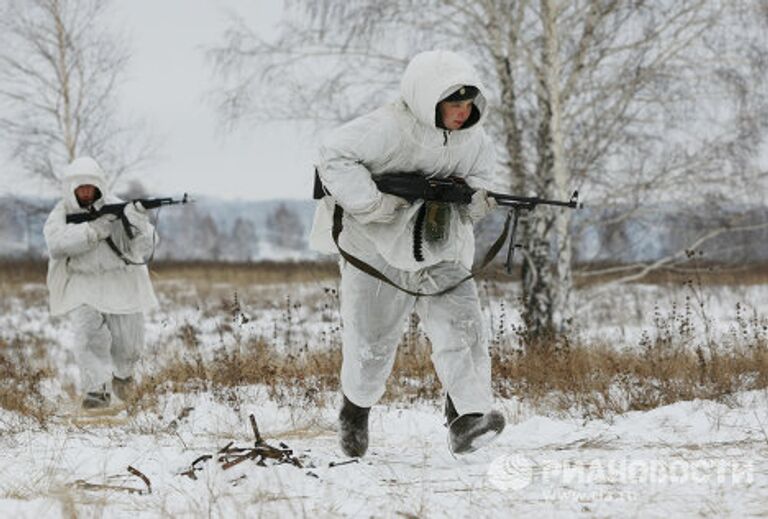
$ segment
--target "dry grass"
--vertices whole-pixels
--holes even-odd
[[[632,410],[645,410],[680,401],[696,399],[724,399],[738,391],[768,388],[768,329],[764,323],[741,320],[726,343],[695,346],[691,341],[691,330],[686,313],[655,316],[653,333],[643,336],[639,349],[621,351],[604,344],[571,344],[565,340],[543,342],[526,350],[511,348],[495,342],[492,350],[494,391],[504,398],[514,397],[547,410],[567,411],[587,418],[610,416]],[[135,402],[138,407],[152,406],[158,395],[158,387],[168,391],[211,391],[223,401],[237,408],[240,404],[231,388],[254,384],[264,386],[273,400],[288,405],[325,405],[328,393],[339,391],[340,352],[338,347],[309,350],[307,346],[292,354],[280,354],[264,340],[241,343],[228,350],[222,348],[212,362],[205,362],[200,351],[199,330],[187,322],[183,337],[186,354],[176,358],[143,382]],[[442,388],[430,360],[431,345],[413,317],[399,346],[392,375],[382,402],[407,402],[441,399]],[[236,330],[230,329],[225,333],[236,334]]]
[[[214,262],[171,262],[155,261],[149,267],[154,280],[181,279],[186,283],[201,284],[231,284],[235,286],[268,284],[275,283],[298,283],[322,281],[338,277],[338,265],[333,262],[280,262],[268,261],[248,263]],[[24,283],[45,283],[47,263],[39,260],[7,260],[0,260],[0,286],[4,284],[14,287]]]
[[[45,283],[47,268],[47,263],[42,261],[30,260],[7,260],[0,260],[0,285],[4,284],[35,283]]]
[[[151,265],[151,272],[154,280],[177,279],[183,279],[185,283],[208,285],[215,283],[220,284],[230,284],[235,286],[256,285],[279,283],[284,284],[314,282],[318,282],[338,277],[338,267],[336,263],[300,262],[272,262],[267,261],[252,263],[206,262],[156,262]]]
[[[334,262],[279,262],[269,261],[246,263],[214,262],[170,262],[156,261],[149,266],[155,280],[181,279],[185,282],[205,285],[212,283],[242,285],[281,283],[320,282],[338,278],[338,265]],[[768,264],[723,265],[706,263],[696,258],[685,263],[653,271],[637,282],[651,284],[681,284],[694,279],[702,285],[754,285],[768,283]],[[45,262],[37,260],[0,260],[0,284],[44,283],[47,267]],[[620,266],[609,264],[587,264],[576,266],[575,285],[582,287],[604,283],[639,271],[640,267],[615,274],[594,274],[599,271]],[[501,264],[493,264],[484,271],[479,278],[497,281],[519,280],[519,269],[515,270],[511,277],[506,274]]]
[[[653,271],[637,281],[639,283],[661,285],[678,285],[694,281],[702,286],[721,285],[759,285],[768,283],[768,266],[764,263],[732,265],[724,265],[705,262],[699,259],[693,258],[681,264],[671,267],[661,268]],[[583,287],[597,285],[625,277],[641,271],[641,267],[614,273],[597,273],[620,266],[608,264],[591,264],[581,266],[574,275],[574,282],[577,287]]]
[[[547,412],[552,410],[578,414],[585,418],[603,418],[633,410],[646,410],[680,401],[699,399],[723,400],[738,391],[768,388],[768,347],[762,346],[744,351],[728,353],[676,352],[671,354],[618,352],[606,347],[579,347],[547,353],[493,353],[494,391],[504,398],[515,397]],[[163,392],[185,392],[210,391],[220,401],[238,410],[241,404],[236,387],[255,384],[265,387],[271,399],[283,405],[328,406],[327,396],[339,390],[340,354],[335,351],[307,353],[296,357],[269,354],[264,346],[256,344],[252,353],[221,355],[216,362],[206,363],[195,357],[178,359],[143,380],[131,404],[133,409],[152,409]],[[395,402],[433,401],[441,398],[441,388],[430,362],[428,344],[421,344],[414,352],[401,348],[382,403]]]
[[[41,385],[47,379],[53,376],[53,372],[47,365],[40,341],[33,338],[16,336],[9,340],[0,339],[0,401],[0,408],[15,412],[34,419],[41,425],[45,425],[52,409],[41,391]]]
[[[581,345],[531,351],[496,351],[492,353],[494,390],[500,397],[520,399],[543,409],[570,412],[586,418],[602,418],[633,410],[646,410],[680,401],[699,399],[724,399],[738,391],[768,388],[768,343],[762,342],[736,349],[722,350],[715,347],[704,349],[665,348],[657,344],[635,351],[617,351],[605,345]],[[257,341],[242,352],[221,353],[214,362],[203,362],[199,355],[180,357],[143,381],[133,404],[140,408],[151,408],[159,395],[158,387],[171,392],[211,391],[223,401],[235,407],[239,406],[227,388],[256,384],[266,387],[270,398],[285,405],[326,405],[325,396],[339,390],[339,372],[341,357],[338,350],[305,351],[297,355],[279,355],[266,344]],[[382,403],[441,399],[442,389],[430,360],[430,345],[425,339],[409,344],[406,339],[398,350],[395,366]]]
[[[269,398],[281,404],[324,406],[328,395],[338,391],[341,354],[338,348],[314,351],[302,350],[297,354],[281,354],[262,341],[252,341],[232,351],[220,351],[212,362],[205,362],[199,351],[177,357],[152,374],[143,379],[129,404],[134,409],[152,409],[163,392],[185,392],[210,391],[221,401],[237,409],[240,403],[231,389],[248,385],[259,385],[265,387]],[[429,357],[429,348],[427,344],[421,343],[410,347],[403,345],[398,351],[394,369],[383,402],[404,401],[436,398],[440,393],[441,389]]]
[[[690,309],[668,316],[653,316],[653,327],[638,348],[623,352],[604,344],[574,344],[565,339],[545,341],[525,351],[513,348],[520,338],[497,340],[492,349],[494,390],[502,397],[515,397],[546,409],[576,412],[585,417],[603,417],[631,410],[643,410],[687,399],[725,399],[736,391],[768,388],[768,328],[764,322],[738,315],[732,336],[718,343],[696,343],[691,332]],[[202,334],[196,322],[183,322],[173,334],[185,346],[143,378],[131,404],[134,409],[152,409],[164,392],[209,391],[233,407],[239,406],[236,387],[257,384],[266,388],[271,399],[291,405],[325,405],[327,396],[339,390],[340,354],[338,340],[321,340],[311,349],[305,345],[281,354],[268,339],[245,339],[238,328],[240,304],[229,299],[233,287],[281,284],[278,288],[287,300],[283,318],[288,321],[285,330],[293,329],[291,308],[303,302],[285,293],[285,283],[333,282],[338,274],[335,265],[261,263],[257,264],[155,264],[152,269],[160,279],[180,279],[180,287],[197,287],[189,299],[213,301],[204,310],[216,319],[222,345],[212,361],[205,355]],[[0,407],[32,417],[43,425],[51,412],[40,390],[42,381],[55,375],[48,366],[43,338],[19,335],[0,341]],[[403,338],[383,402],[440,399],[442,390],[430,360],[430,342],[419,331],[415,318]],[[11,294],[18,300],[42,297],[37,284],[44,283],[45,267],[42,263],[0,263],[0,294]],[[694,275],[698,286],[723,281],[757,282],[768,277],[768,267],[755,267],[747,271],[719,271],[703,269],[693,272],[668,273],[672,278],[657,277],[659,283],[689,282]],[[325,299],[312,307],[323,313],[323,322],[334,323],[332,308],[338,306],[338,294],[330,287],[320,297]],[[22,285],[33,283],[32,290],[19,291]],[[496,285],[485,283],[486,293]]]
[[[220,310],[220,340],[231,339],[235,346],[219,348],[212,361],[204,360],[201,332],[195,323],[185,322],[177,335],[183,345],[182,351],[158,370],[143,380],[129,405],[137,409],[152,408],[163,391],[173,392],[210,391],[223,402],[237,409],[240,403],[233,388],[249,385],[258,385],[266,388],[268,396],[276,402],[287,405],[305,405],[324,406],[329,394],[340,391],[339,378],[341,362],[340,344],[331,340],[331,345],[311,348],[307,345],[294,349],[292,353],[279,353],[271,344],[260,339],[243,340],[233,318],[240,311],[236,299],[233,306],[231,301],[225,302]],[[382,402],[411,401],[419,399],[434,399],[440,395],[441,387],[431,363],[429,342],[418,328],[418,321],[414,316],[398,348],[393,370]],[[283,314],[282,319],[290,319],[289,314]]]
[[[339,353],[334,351],[326,351],[293,355],[278,355],[262,341],[252,341],[233,351],[221,350],[211,362],[204,362],[199,351],[177,357],[157,371],[144,379],[138,388],[132,404],[143,408],[147,403],[153,403],[159,389],[174,392],[207,391],[220,393],[227,388],[258,384],[267,387],[270,398],[283,403],[295,403],[296,398],[319,404],[323,394],[338,387],[338,372]]]
[[[633,410],[646,410],[680,401],[699,399],[723,399],[738,391],[768,388],[768,343],[763,342],[725,351],[713,346],[709,349],[665,348],[655,344],[640,351],[617,351],[605,345],[574,346],[549,350],[541,349],[524,353],[498,353],[494,355],[493,371],[496,390],[503,397],[516,397],[533,403],[552,405],[561,411],[574,411],[585,418],[610,416]]]

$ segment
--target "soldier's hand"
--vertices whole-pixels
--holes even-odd
[[[114,215],[104,215],[87,223],[93,235],[96,239],[92,241],[104,240],[112,234],[113,225],[112,225],[116,218]]]
[[[489,197],[487,191],[483,189],[478,189],[472,196],[471,202],[468,206],[468,212],[470,219],[474,222],[478,222],[487,216],[497,205],[495,198]]]
[[[131,224],[139,227],[143,227],[149,221],[149,217],[145,208],[139,201],[126,204],[124,211],[125,216]]]
[[[354,216],[362,223],[389,223],[393,221],[401,209],[410,205],[408,201],[403,198],[393,195],[384,193],[379,201],[373,209],[364,213],[356,213]]]

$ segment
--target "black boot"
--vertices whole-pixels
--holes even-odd
[[[132,377],[120,378],[116,376],[113,376],[112,383],[112,387],[113,391],[121,401],[125,402],[132,396],[134,387],[134,382]]]
[[[446,399],[444,409],[444,413],[446,421],[445,426],[449,428],[451,424],[457,417],[458,419],[458,414],[453,403],[451,398],[449,394],[446,394]]]
[[[110,393],[103,391],[99,391],[95,392],[87,392],[82,402],[82,409],[102,409],[110,406],[111,397]]]
[[[343,395],[343,406],[339,414],[340,436],[340,444],[343,452],[350,457],[362,457],[366,452],[368,445],[368,420],[370,407],[366,408],[360,407],[351,402],[347,397]]]
[[[503,430],[505,426],[505,420],[502,414],[495,410],[485,413],[472,413],[459,416],[449,395],[446,396],[445,414],[449,431],[449,440],[452,453],[457,454],[464,454],[472,452],[494,440]]]

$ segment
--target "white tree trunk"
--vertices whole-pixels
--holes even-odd
[[[529,253],[524,267],[523,286],[525,304],[524,317],[530,338],[543,338],[567,332],[569,312],[567,308],[572,285],[571,262],[571,245],[568,229],[570,217],[569,211],[540,207],[529,217],[527,229],[527,246]],[[564,200],[568,198],[569,175],[566,162],[562,119],[563,113],[561,84],[562,68],[560,59],[557,20],[559,13],[557,2],[553,0],[542,0],[539,13],[542,25],[542,60],[538,72],[540,119],[537,147],[539,154],[539,161],[536,173],[536,188],[540,196]]]
[[[562,73],[557,22],[559,8],[555,0],[543,0],[541,8],[544,30],[544,84],[551,111],[550,132],[552,161],[551,162],[553,182],[552,193],[556,199],[567,200],[570,177],[567,167],[564,142],[563,111],[561,83]],[[571,211],[559,209],[555,209],[553,214],[554,222],[553,230],[554,234],[555,270],[553,277],[552,296],[552,316],[554,329],[558,332],[565,332],[567,327],[568,304],[572,287],[571,260],[571,245],[569,229]]]

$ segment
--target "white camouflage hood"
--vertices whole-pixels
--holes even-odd
[[[435,128],[435,111],[438,102],[447,97],[461,86],[475,86],[479,91],[474,103],[480,113],[480,118],[473,126],[479,125],[484,117],[487,103],[484,93],[484,88],[476,71],[468,61],[457,53],[441,50],[435,50],[420,53],[413,58],[408,65],[401,80],[400,90],[403,99],[417,119],[428,127]]]
[[[74,191],[79,186],[88,184],[93,185],[98,188],[101,193],[101,197],[94,204],[97,208],[104,204],[104,202],[108,195],[107,186],[107,180],[104,172],[95,160],[89,157],[81,157],[76,159],[64,169],[62,180],[62,191],[64,201],[69,211],[75,211],[82,210],[77,201]]]

